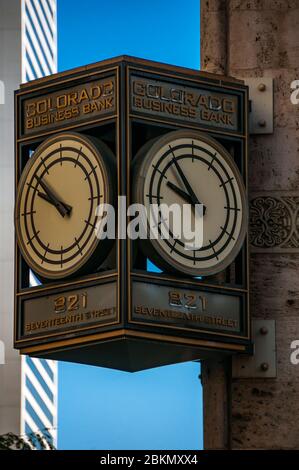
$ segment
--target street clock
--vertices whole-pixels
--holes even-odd
[[[164,218],[162,209],[158,213],[156,224],[158,225],[159,237],[141,241],[145,251],[159,266],[168,270],[173,270],[193,276],[203,276],[215,274],[226,268],[237,256],[245,237],[247,224],[247,209],[245,188],[239,171],[231,156],[224,147],[206,134],[190,130],[182,130],[169,133],[146,145],[137,156],[135,161],[136,169],[134,174],[135,200],[146,207],[148,213],[153,213],[153,205],[161,206],[166,203],[169,208],[172,204],[190,204],[194,209],[196,204],[203,204],[203,247],[190,250],[184,237],[176,238],[170,218]],[[162,238],[163,230],[169,234],[170,238]],[[192,218],[196,218],[196,211],[192,210]]]
[[[96,225],[101,223],[96,214],[96,209],[99,204],[112,203],[113,193],[111,182],[111,167],[113,163],[113,157],[107,146],[99,140],[75,133],[61,133],[45,140],[34,152],[23,172],[18,186],[15,213],[15,221],[18,244],[27,263],[36,274],[46,279],[60,279],[84,272],[88,268],[97,267],[107,254],[107,245],[96,237],[96,228],[101,229]]]

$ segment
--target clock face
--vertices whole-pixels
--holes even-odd
[[[211,275],[221,271],[233,261],[241,247],[245,236],[247,224],[247,207],[245,190],[241,175],[230,154],[212,138],[195,131],[182,130],[169,133],[149,145],[136,157],[135,186],[135,200],[145,206],[153,218],[154,225],[158,226],[159,238],[144,241],[145,249],[148,255],[152,255],[153,260],[163,268],[174,270],[194,276]],[[174,236],[176,230],[173,224],[173,218],[164,216],[162,204],[170,205],[175,204],[190,204],[192,218],[198,217],[194,204],[203,204],[203,243],[201,248],[190,250],[190,240],[184,239],[184,233],[180,234],[180,239]],[[153,211],[151,204],[158,204],[161,209],[158,213]],[[166,230],[169,234],[169,239],[165,239],[161,235]]]
[[[31,269],[43,278],[56,279],[63,278],[82,271],[91,260],[99,264],[106,254],[103,242],[97,238],[95,229],[97,223],[96,208],[101,203],[112,203],[112,196],[108,180],[113,159],[109,150],[103,143],[93,138],[89,138],[75,133],[69,134],[62,133],[46,140],[37,148],[29,160],[21,176],[18,188],[15,213],[16,230],[18,243],[23,256]]]

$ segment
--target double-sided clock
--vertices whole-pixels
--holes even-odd
[[[113,203],[113,192],[110,184],[114,161],[112,153],[104,143],[94,138],[75,133],[62,133],[46,139],[34,152],[24,168],[18,185],[15,212],[15,220],[17,240],[22,254],[29,267],[39,276],[46,279],[60,279],[85,272],[86,268],[98,267],[107,253],[107,245],[97,237],[96,228],[100,230],[96,209],[100,203]]]
[[[227,267],[237,255],[243,243],[247,228],[247,206],[245,189],[242,177],[232,157],[223,146],[205,134],[190,130],[179,130],[167,134],[145,145],[135,159],[134,184],[134,200],[147,208],[147,214],[154,216],[152,205],[168,204],[169,208],[172,204],[190,204],[192,217],[196,217],[195,204],[203,204],[203,243],[201,248],[190,250],[190,241],[174,236],[172,220],[163,217],[163,211],[158,211],[157,222],[159,236],[141,241],[145,253],[162,269],[179,272],[193,276],[204,276],[216,274]],[[145,229],[150,233],[149,220],[148,216]],[[169,238],[161,236],[164,232],[169,233]]]

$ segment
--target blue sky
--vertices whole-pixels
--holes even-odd
[[[59,449],[202,449],[202,393],[199,379],[200,367],[198,363],[187,363],[158,368],[133,374],[76,364],[59,363]],[[149,1],[133,0],[58,0],[58,49],[59,71],[65,70],[122,54],[126,54],[192,68],[199,69],[199,0],[153,0]]]

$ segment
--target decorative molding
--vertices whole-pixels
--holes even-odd
[[[249,238],[251,247],[251,252],[276,253],[299,253],[299,191],[263,191],[251,193],[250,204]]]

